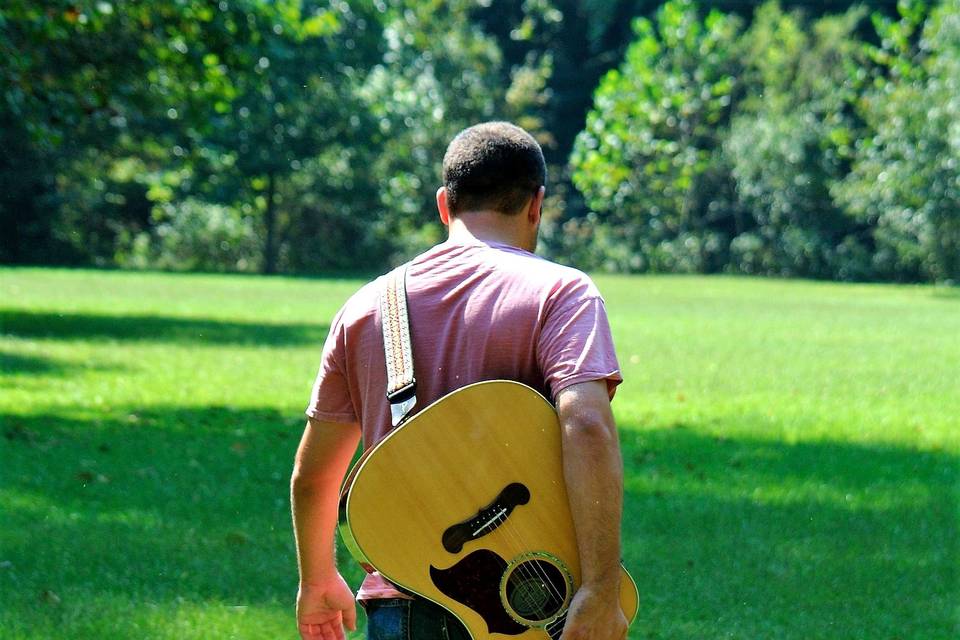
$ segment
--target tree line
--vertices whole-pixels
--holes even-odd
[[[8,0],[0,12],[0,263],[305,273],[379,269],[442,238],[432,202],[444,146],[462,127],[486,119],[509,119],[531,130],[543,144],[551,168],[542,247],[549,256],[584,267],[624,271],[739,272],[860,280],[958,280],[959,223],[958,0],[931,3],[884,0],[843,11],[849,2],[711,2],[636,0],[255,0],[116,2],[105,0]]]
[[[750,24],[715,10],[703,15],[690,0],[678,0],[665,4],[654,20],[640,19],[634,25],[636,36],[621,66],[604,77],[573,153],[574,181],[595,213],[593,219],[568,221],[571,237],[586,224],[604,230],[583,260],[626,270],[757,273],[849,280],[960,281],[960,2],[948,0],[930,9],[920,2],[901,2],[899,20],[869,14],[860,7],[812,21],[772,3],[761,7]]]

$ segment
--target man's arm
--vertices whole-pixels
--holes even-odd
[[[357,423],[333,423],[309,419],[296,454],[291,482],[291,500],[300,582],[297,604],[297,618],[301,637],[305,640],[337,638],[344,639],[343,626],[353,631],[356,626],[356,613],[353,593],[343,580],[336,567],[334,540],[338,514],[339,489],[360,439],[360,429]]]
[[[610,406],[606,381],[599,380],[572,385],[562,390],[557,396],[557,407],[562,433],[564,473],[578,545],[581,569],[581,584],[572,601],[561,640],[621,640],[626,637],[627,623],[620,606],[620,529],[623,491],[623,473],[618,438]]]

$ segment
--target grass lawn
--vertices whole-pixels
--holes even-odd
[[[960,299],[958,290],[725,278],[600,276],[626,380],[613,403],[622,435],[626,473],[625,562],[639,584],[643,603],[631,639],[783,639],[944,640],[960,638]],[[287,495],[289,472],[328,320],[360,281],[23,269],[2,269],[0,284],[0,639],[294,639],[293,602],[296,578]],[[354,585],[361,572],[342,558]]]

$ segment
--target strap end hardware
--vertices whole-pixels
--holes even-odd
[[[414,379],[409,383],[398,389],[392,392],[388,392],[386,396],[388,400],[391,404],[404,402],[411,397],[415,397],[416,387],[416,380]]]
[[[411,396],[407,399],[398,403],[391,403],[390,406],[392,426],[396,427],[407,417],[415,405],[417,400],[415,396]]]

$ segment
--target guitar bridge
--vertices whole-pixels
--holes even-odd
[[[521,483],[511,483],[505,487],[493,501],[470,518],[449,528],[443,533],[442,542],[444,549],[450,553],[459,553],[467,542],[473,541],[490,533],[495,530],[506,521],[516,506],[529,503],[530,497],[529,489]]]

